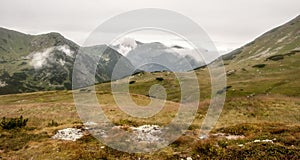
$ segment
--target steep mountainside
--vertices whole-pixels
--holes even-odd
[[[256,64],[254,63],[263,63],[266,61],[275,61],[284,59],[287,56],[291,56],[299,52],[300,52],[300,15],[291,21],[279,27],[275,28],[259,37],[250,43],[228,54],[223,56],[223,59],[232,65],[236,66],[245,67],[245,65],[251,66]]]
[[[300,16],[299,16],[289,22],[266,33],[256,39],[252,42],[228,54],[223,56],[223,58],[227,72],[228,84],[229,89],[228,90],[227,95],[246,95],[248,96],[260,94],[264,94],[268,95],[273,94],[279,94],[291,96],[300,96],[300,81],[299,83],[300,75]]]
[[[74,61],[80,47],[73,42],[65,38],[58,33],[52,33],[40,35],[29,35],[18,32],[0,28],[0,94],[27,92],[44,90],[71,89],[72,85],[72,74]],[[109,81],[111,74],[113,65],[123,56],[116,51],[104,45],[100,46],[96,46],[83,48],[80,48],[85,51],[92,52],[95,57],[99,53],[103,53],[103,55],[98,62],[94,62],[92,57],[86,58],[86,63],[98,63],[96,77],[97,82]],[[125,66],[129,68],[133,66],[127,60]]]

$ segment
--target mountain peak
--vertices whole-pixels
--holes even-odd
[[[47,35],[57,37],[65,37],[63,35],[58,32],[51,32],[46,34]]]
[[[138,42],[134,39],[132,38],[126,37],[122,39],[119,43],[119,44],[114,47],[119,53],[123,55],[127,55],[129,52],[133,50],[138,46],[139,42]]]

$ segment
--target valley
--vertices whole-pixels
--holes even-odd
[[[176,79],[176,75],[170,71],[150,66],[147,71],[140,71],[129,77],[129,82],[122,79],[110,81],[110,76],[114,63],[123,56],[111,47],[107,50],[100,46],[86,47],[86,51],[95,53],[101,51],[105,52],[110,60],[100,59],[102,66],[99,67],[98,80],[94,91],[82,88],[70,91],[72,64],[75,59],[65,53],[78,54],[75,49],[80,47],[56,34],[48,34],[41,36],[28,36],[10,31],[10,37],[14,38],[21,44],[11,43],[5,39],[0,40],[1,52],[0,66],[3,71],[0,77],[0,88],[1,94],[7,94],[0,96],[0,117],[12,118],[21,117],[28,118],[27,124],[24,128],[8,129],[0,128],[0,159],[54,159],[186,159],[190,158],[195,159],[300,159],[300,153],[300,51],[300,15],[291,21],[259,37],[249,44],[221,57],[224,61],[227,76],[226,101],[219,119],[208,137],[199,137],[201,125],[207,113],[211,98],[211,79],[209,70],[206,65],[194,66],[195,69],[188,72],[194,72],[197,77],[200,89],[200,103],[197,107],[196,117],[185,133],[165,148],[151,153],[128,153],[119,151],[103,144],[90,134],[78,115],[73,97],[73,92],[79,92],[95,94],[100,105],[107,118],[114,124],[125,131],[132,132],[142,125],[167,126],[177,114],[180,103],[181,93],[180,87],[181,83],[188,83],[188,78],[179,83]],[[149,96],[149,90],[155,83],[164,87],[167,94],[165,105],[159,113],[149,118],[139,118],[133,117],[120,110],[114,99],[111,87],[114,83],[129,83],[130,96],[136,104],[143,106],[148,105],[152,99],[158,98]],[[34,72],[34,66],[29,66],[33,59],[19,58],[35,53],[41,53],[27,46],[43,42],[38,38],[52,37],[50,43],[37,44],[41,48],[52,48],[47,57],[46,62],[53,56],[55,61],[40,71]],[[76,141],[67,141],[52,138],[58,130],[72,128],[80,129],[84,135]],[[124,65],[131,69],[139,60],[133,63],[129,59]],[[46,72],[53,73],[53,77],[45,76]],[[65,60],[63,66],[57,57]],[[14,47],[11,51],[7,46]],[[2,28],[0,34],[5,34]],[[51,84],[51,77],[55,80]],[[65,49],[60,47],[68,45]],[[63,67],[52,70],[58,66]],[[151,43],[145,45],[155,45]],[[66,52],[67,48],[71,52]]]

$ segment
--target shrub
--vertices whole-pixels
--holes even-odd
[[[130,81],[129,84],[133,84],[137,81]]]
[[[195,139],[189,136],[182,136],[180,137],[175,141],[171,144],[175,146],[175,147],[182,146],[190,144],[191,144],[194,140]]]
[[[251,67],[255,68],[263,68],[267,65],[265,64],[257,64]]]
[[[50,121],[47,126],[50,127],[55,127],[59,125],[56,121],[52,120],[51,119],[51,123]]]
[[[18,128],[22,128],[26,126],[28,121],[28,118],[24,119],[23,120],[23,116],[18,117],[20,118],[11,118],[7,119],[6,117],[3,117],[0,123],[0,127],[3,129],[9,130],[12,129]]]
[[[125,119],[121,119],[121,120],[114,124],[117,124],[115,125],[126,126],[126,125],[133,126],[139,126],[139,124],[137,122],[130,120]]]
[[[260,129],[255,126],[253,126],[249,124],[238,124],[240,125],[231,126],[224,128],[218,129],[219,132],[222,132],[235,135],[250,135],[250,134],[259,132]]]
[[[284,55],[274,55],[272,56],[267,58],[266,60],[269,61],[267,60],[278,61],[284,59]]]
[[[200,156],[209,157],[212,159],[217,159],[217,157],[223,157],[225,153],[223,148],[217,145],[216,141],[211,140],[207,140],[205,141],[200,141],[196,142],[195,146],[194,147],[194,151],[198,154],[200,154]]]
[[[165,80],[161,77],[157,77],[156,80],[158,81],[162,81]]]

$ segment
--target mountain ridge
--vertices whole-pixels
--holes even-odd
[[[102,63],[104,59],[100,57],[99,62],[95,62],[92,57],[97,55],[88,55],[86,58],[86,63],[97,63],[96,83],[108,81],[110,80],[112,72],[111,67],[123,56],[106,45],[86,47],[81,47],[75,43],[61,35],[60,33],[54,32],[38,35],[31,35],[3,28],[0,28],[0,94],[4,94],[50,90],[72,89],[72,73],[76,55],[78,54],[79,50],[85,51],[92,50],[94,54],[98,54],[102,53],[107,59],[105,63]],[[122,64],[126,68],[131,69],[133,67],[129,61],[124,60]]]
[[[46,90],[52,90],[71,89],[73,65],[79,49],[96,54],[102,52],[105,56],[99,62],[95,62],[90,56],[86,63],[99,63],[96,76],[97,82],[105,82],[111,80],[112,68],[119,59],[125,57],[120,54],[114,46],[100,45],[85,47],[81,47],[59,33],[54,32],[38,35],[31,35],[0,27],[0,94],[27,92]],[[300,16],[297,16],[296,18],[261,35],[251,42],[219,58],[223,58],[226,69],[230,73],[256,70],[261,73],[262,69],[255,69],[261,67],[270,66],[281,66],[281,68],[288,67],[288,63],[296,54],[300,52]],[[137,50],[146,46],[152,47],[151,53],[156,53],[161,56],[161,52],[166,53],[169,48],[158,42],[146,43],[136,42],[137,46],[132,50],[128,52],[129,55],[122,65],[124,65],[124,69],[132,70],[143,62],[135,52],[141,52]],[[176,56],[163,54],[162,58],[148,57],[154,62],[159,62],[163,59],[169,60],[171,59],[176,60]],[[157,65],[155,66],[147,66],[146,71],[166,70]],[[195,70],[204,68],[197,63],[193,63]],[[170,47],[177,50],[185,50],[181,47]],[[180,65],[180,59],[177,58],[176,65]],[[282,60],[289,57],[287,62]],[[146,55],[149,56],[149,52],[145,52]],[[132,63],[132,59],[137,61]],[[166,63],[171,64],[168,60]],[[184,58],[189,59],[189,57]]]

